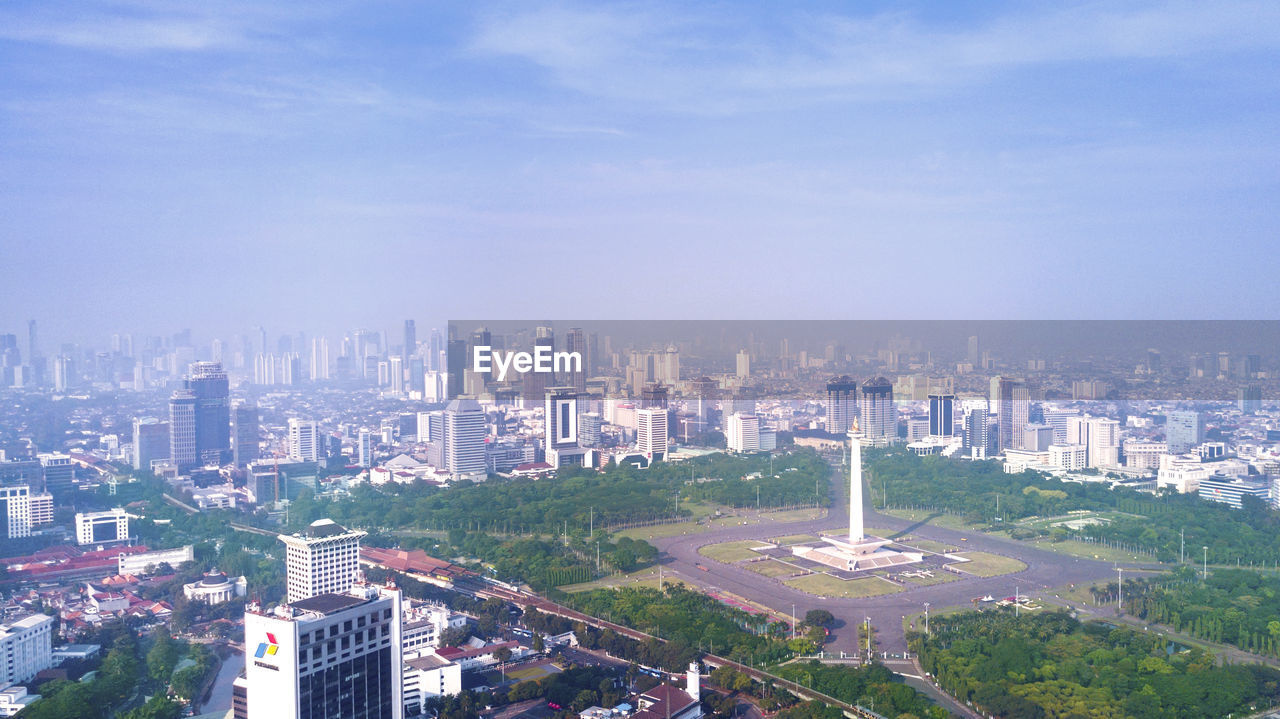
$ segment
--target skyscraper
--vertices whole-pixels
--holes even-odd
[[[186,389],[192,392],[196,400],[195,413],[196,452],[198,461],[207,464],[221,465],[231,461],[229,384],[227,375],[220,363],[212,362],[196,362],[191,364],[188,378],[185,383]]]
[[[402,632],[402,599],[399,589],[362,583],[344,590],[296,600],[269,610],[254,602],[247,606],[244,618],[246,656],[245,673],[233,686],[233,715],[238,719],[400,719],[404,718]]]
[[[736,452],[752,452],[760,450],[760,420],[759,415],[736,413],[729,417],[726,428],[726,442],[728,450]]]
[[[401,356],[403,364],[406,368],[409,364],[409,359],[415,354],[417,349],[416,328],[415,320],[411,319],[406,319],[404,325],[404,329],[403,344]]]
[[[233,464],[238,467],[246,467],[249,463],[257,460],[260,455],[259,420],[258,408],[253,403],[242,401],[233,405],[232,416]]]
[[[191,390],[181,389],[172,394],[169,404],[169,437],[170,443],[169,458],[177,467],[180,472],[186,472],[200,464],[197,449],[197,398]]]
[[[586,389],[587,366],[586,359],[588,354],[585,334],[581,328],[575,327],[570,329],[566,336],[566,352],[577,352],[583,361],[578,364],[570,363],[569,370],[563,380],[566,386],[572,387],[579,393],[585,393]]]
[[[169,424],[152,417],[134,418],[133,427],[133,468],[138,470],[151,471],[152,461],[170,458],[170,443]]]
[[[746,378],[750,376],[751,372],[751,358],[747,350],[743,349],[738,352],[736,356],[736,376],[739,378]]]
[[[358,435],[357,440],[357,462],[359,466],[368,468],[373,466],[373,433],[367,430],[361,430]]]
[[[454,399],[449,402],[444,411],[444,467],[453,478],[469,477],[479,479],[486,475],[485,447],[486,437],[485,411],[475,399]]]
[[[637,451],[645,455],[651,460],[665,458],[668,448],[668,429],[667,425],[668,413],[667,408],[643,408],[636,410],[637,430]]]
[[[536,406],[536,403],[542,402],[545,396],[547,387],[557,384],[554,373],[528,372],[522,376],[523,384],[522,395],[527,406]],[[547,352],[554,352],[554,330],[550,327],[541,326],[536,329],[536,336],[533,343],[535,354],[539,347],[545,347]]]
[[[1203,416],[1199,411],[1183,410],[1168,412],[1166,419],[1166,439],[1170,453],[1177,454],[1187,453],[1204,441],[1204,431]]]
[[[997,439],[997,453],[1010,448],[1019,448],[1022,439],[1021,428],[1028,423],[1030,407],[1030,391],[1025,382],[1008,377],[998,376],[991,379],[992,401],[998,414]]]
[[[857,393],[857,382],[847,375],[830,378],[826,385],[826,431],[843,439],[852,428],[858,416]]]
[[[586,454],[581,448],[579,432],[578,393],[575,387],[558,387],[549,389],[545,400],[546,461],[556,468],[568,465],[582,466]]]
[[[893,397],[892,383],[884,377],[877,377],[863,382],[861,402],[859,403],[860,415],[859,429],[866,438],[877,442],[892,441],[897,435],[897,412]]]
[[[972,407],[964,417],[964,428],[963,449],[973,458],[985,458],[988,451],[989,443],[988,410],[983,407]]]
[[[947,393],[932,393],[928,395],[929,407],[930,435],[937,437],[948,438],[952,437],[954,433],[954,420],[953,422],[955,395]]]
[[[979,335],[973,335],[968,338],[967,355],[967,361],[975,367],[980,367],[981,357]]]
[[[314,522],[300,532],[290,535],[280,534],[277,538],[286,545],[286,581],[287,601],[291,603],[319,595],[346,592],[356,583],[359,573],[359,554],[360,540],[368,533],[358,530],[349,530],[329,519],[322,519]]]
[[[317,422],[298,418],[288,419],[289,457],[295,460],[305,462],[315,462],[319,460],[325,450],[325,445]]]

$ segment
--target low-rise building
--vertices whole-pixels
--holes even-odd
[[[210,605],[222,604],[246,596],[247,582],[244,576],[233,578],[222,572],[213,570],[204,575],[199,581],[183,585],[183,593],[187,599]]]

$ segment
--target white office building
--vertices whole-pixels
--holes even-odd
[[[325,444],[318,423],[314,421],[291,418],[288,421],[288,457],[296,461],[309,462],[316,462],[322,457],[325,451]]]
[[[661,408],[645,408],[635,410],[637,433],[637,451],[650,460],[665,458],[668,449],[668,410]]]
[[[1088,455],[1087,448],[1083,445],[1050,445],[1047,449],[1049,456],[1049,465],[1071,471],[1085,469],[1088,465]]]
[[[286,546],[286,577],[287,601],[291,603],[322,594],[344,593],[357,582],[359,574],[359,551],[360,539],[367,535],[363,531],[347,529],[329,519],[315,521],[300,533],[278,537]]]
[[[102,512],[80,513],[75,514],[75,521],[77,541],[78,545],[94,545],[127,540],[129,536],[129,516],[122,507]]]
[[[455,479],[464,479],[482,480],[487,477],[485,444],[487,434],[484,410],[475,399],[454,399],[444,409],[444,469]]]
[[[4,536],[10,539],[29,537],[31,533],[32,520],[31,513],[30,488],[26,486],[12,486],[8,487],[0,487],[0,518],[6,521]]]
[[[267,610],[252,604],[245,613],[246,675],[236,683],[232,709],[248,719],[398,719],[404,718],[403,663],[401,652],[401,596],[398,589],[361,583],[341,593],[324,593]]]
[[[726,437],[728,449],[735,452],[754,452],[760,450],[760,419],[757,415],[737,413],[730,416],[726,428]]]
[[[41,671],[52,666],[52,636],[57,618],[42,614],[33,614],[0,622],[0,684],[29,682]]]

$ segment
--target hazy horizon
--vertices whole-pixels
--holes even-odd
[[[582,316],[602,318],[1149,319],[1274,317],[1279,146],[1273,127],[1279,104],[1274,69],[1280,47],[1280,6],[1268,2],[1094,4],[928,3],[758,7],[672,4],[274,5],[165,6],[139,1],[106,5],[11,3],[0,9],[1,164],[5,272],[0,287],[0,333],[24,334],[26,320],[36,318],[48,343],[179,331],[226,336],[260,325],[275,333],[372,327],[396,334],[404,317],[417,318],[420,336],[458,316]]]

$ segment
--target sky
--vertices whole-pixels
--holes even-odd
[[[50,341],[195,329],[198,334],[395,327],[411,316],[422,328],[459,316],[517,317],[795,319],[1275,318],[1280,176],[1280,2],[930,3],[162,3],[143,0],[94,3],[6,2],[0,9],[0,331],[21,334],[32,317]]]

